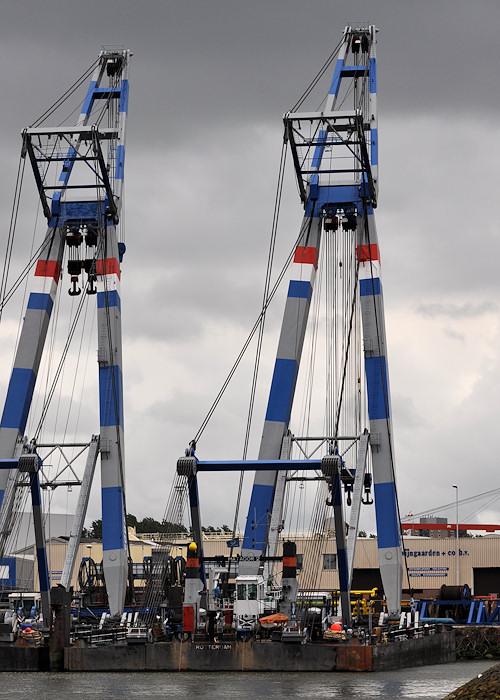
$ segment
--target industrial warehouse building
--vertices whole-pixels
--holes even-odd
[[[443,584],[450,586],[456,585],[458,568],[460,585],[467,584],[476,595],[500,594],[500,536],[489,535],[482,537],[460,537],[457,556],[455,538],[442,539],[433,537],[404,536],[404,549],[406,557],[406,567],[403,562],[403,589],[414,591],[419,597],[433,597]],[[333,532],[315,536],[305,535],[293,537],[297,547],[298,558],[301,569],[298,574],[299,584],[302,590],[333,590],[339,587],[335,536]],[[352,585],[352,590],[365,590],[382,587],[378,566],[377,538],[357,538]],[[204,546],[206,556],[227,555],[227,542],[220,537],[206,539]]]
[[[477,596],[500,594],[500,536],[488,535],[481,537],[460,537],[457,556],[455,537],[443,539],[434,537],[404,536],[404,549],[406,557],[403,574],[403,590],[412,590],[416,597],[433,597],[443,585],[456,586],[458,566],[458,580],[461,585],[467,584]],[[327,591],[339,589],[335,536],[332,531],[319,535],[304,534],[284,539],[292,539],[296,542],[299,568],[298,577],[300,588],[305,591]],[[378,566],[377,538],[358,538],[355,555],[352,590],[368,590],[376,587],[382,590],[382,586]],[[168,543],[171,556],[185,556],[190,539],[185,535],[176,536],[152,533],[138,537],[130,528],[131,555],[139,578],[144,557],[150,557],[156,548]],[[52,585],[59,584],[68,544],[67,538],[53,538],[46,546]],[[228,556],[231,535],[209,533],[204,535],[203,547],[205,557]],[[80,546],[77,562],[89,557],[99,564],[102,559],[102,543],[98,541],[83,541]],[[35,546],[14,554],[19,559],[35,560]],[[78,587],[78,563],[73,574],[72,585],[76,591]],[[279,584],[281,565],[277,562],[274,566],[274,574]],[[35,565],[33,573],[33,588],[37,589],[38,579]],[[233,556],[239,554],[239,547],[233,547]]]

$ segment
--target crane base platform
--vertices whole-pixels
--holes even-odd
[[[452,662],[456,660],[454,630],[447,630],[437,635],[379,645],[362,645],[351,642],[339,643],[314,642],[301,644],[251,640],[247,642],[230,641],[226,642],[164,642],[140,645],[112,645],[104,647],[66,647],[64,651],[64,670],[77,672],[86,671],[224,671],[228,672],[243,671],[333,671],[369,672]]]

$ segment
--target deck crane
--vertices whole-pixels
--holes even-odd
[[[377,83],[376,74],[376,29],[373,25],[345,28],[328,96],[322,112],[290,112],[284,115],[285,135],[291,149],[301,199],[305,210],[301,238],[295,251],[293,277],[290,282],[259,454],[259,460],[278,460],[283,458],[283,449],[287,434],[318,260],[320,242],[324,231],[337,229],[337,235],[355,235],[358,270],[358,292],[362,318],[364,357],[369,420],[369,444],[371,449],[380,569],[389,612],[394,615],[399,614],[402,578],[400,532],[395,483],[394,460],[385,328],[379,250],[373,209],[377,206],[378,178]],[[260,557],[268,547],[271,521],[281,512],[282,502],[276,488],[281,472],[257,471],[255,477],[242,548],[241,572],[257,571]],[[349,111],[338,100],[343,88],[343,103],[346,95],[352,94],[354,106]],[[337,542],[341,580],[342,553]],[[334,443],[339,436],[332,435]]]
[[[193,442],[178,463],[177,472],[188,479],[194,537],[201,543],[199,507],[196,474],[203,471],[256,470],[237,575],[256,576],[264,569],[263,561],[275,559],[287,474],[300,469],[320,471],[331,492],[328,502],[334,509],[338,569],[344,621],[350,622],[349,592],[361,500],[371,487],[370,474],[365,472],[369,452],[372,466],[380,569],[389,615],[400,617],[402,573],[400,529],[395,480],[391,411],[379,248],[374,217],[378,191],[378,131],[377,127],[376,26],[346,26],[340,46],[330,88],[322,111],[307,112],[290,111],[284,115],[285,139],[291,149],[304,216],[295,252],[258,458],[254,461],[202,462],[195,455]],[[290,460],[293,437],[290,428],[290,420],[315,279],[320,257],[320,243],[328,235],[349,240],[355,272],[352,309],[360,308],[363,341],[367,426],[356,436],[341,435],[337,421],[333,433],[319,439],[328,445],[328,453],[321,459]],[[342,490],[349,481],[352,503],[349,534],[345,537]],[[355,463],[350,469],[346,468],[340,446],[346,438],[358,444]]]
[[[97,297],[100,428],[99,441],[93,440],[93,454],[100,450],[102,493],[103,566],[111,614],[117,615],[123,612],[127,582],[128,560],[125,507],[122,358],[121,325],[120,264],[125,245],[117,240],[117,226],[120,220],[124,173],[125,139],[129,89],[128,75],[130,50],[102,50],[96,62],[76,126],[32,126],[24,130],[22,156],[30,159],[42,207],[48,227],[38,258],[0,425],[0,460],[6,468],[0,469],[0,554],[4,552],[13,510],[15,486],[20,469],[36,475],[32,486],[41,594],[47,605],[49,590],[42,529],[36,525],[40,519],[39,508],[35,509],[37,459],[25,460],[26,454],[36,456],[36,444],[24,436],[50,319],[63,269],[63,256],[67,251],[67,264],[70,282],[69,295],[78,296],[83,292]]]

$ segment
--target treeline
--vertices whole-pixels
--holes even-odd
[[[139,521],[136,516],[132,514],[127,514],[126,518],[128,527],[134,527],[137,534],[152,533],[183,533],[190,534],[191,530],[180,524],[170,522],[165,520],[159,521],[151,517],[146,517]],[[82,538],[102,539],[102,518],[92,521],[90,528],[84,528],[82,534]],[[225,524],[220,527],[216,527],[212,526],[202,527],[203,532],[218,534],[231,534],[232,530]]]

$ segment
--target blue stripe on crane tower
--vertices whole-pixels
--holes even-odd
[[[118,145],[116,151],[116,155],[115,178],[118,180],[123,180],[124,173],[125,150],[123,145]]]
[[[242,545],[242,549],[254,549],[259,552],[263,550],[266,540],[268,525],[268,517],[271,511],[274,495],[274,486],[270,485],[254,484],[253,488],[248,512],[248,516]],[[257,523],[252,519],[257,512],[263,514]]]
[[[378,165],[378,131],[376,128],[372,128],[370,133],[371,143],[371,147],[370,160],[372,166]]]
[[[395,485],[391,480],[391,482],[374,484],[374,494],[376,506],[376,514],[378,547],[379,549],[395,547],[400,547],[400,535],[397,504],[396,500]]]
[[[387,369],[385,356],[365,357],[365,369],[367,382],[368,404],[369,420],[385,419],[389,419],[389,407],[387,377]]]
[[[381,282],[380,278],[376,277],[375,278],[361,279],[359,282],[360,287],[359,290],[360,296],[368,296],[372,295],[381,294],[382,289],[381,286]]]
[[[69,178],[72,171],[73,165],[73,158],[75,158],[77,154],[76,150],[72,147],[69,147],[67,155],[67,160],[64,161],[63,168],[60,174],[59,178],[59,182],[66,182]]]
[[[45,310],[49,317],[50,317],[53,306],[53,302],[50,294],[41,293],[35,292],[31,292],[29,298],[27,306],[28,309],[39,310]]]
[[[337,95],[339,90],[340,82],[341,72],[344,62],[343,58],[336,59],[337,60],[331,85],[329,92],[330,95]]]
[[[99,385],[100,407],[100,423],[101,427],[114,426],[118,423],[123,429],[123,380],[120,366],[112,366],[99,367]]]
[[[117,307],[121,313],[121,300],[117,290],[111,290],[107,292],[108,300],[108,307]],[[97,305],[98,309],[106,307],[106,292],[98,292],[97,297]]]
[[[266,416],[266,420],[280,422],[288,423],[290,417],[293,391],[297,376],[297,362],[293,359],[289,359],[277,358],[275,365],[270,392]]]
[[[301,298],[307,299],[310,301],[312,293],[312,287],[310,281],[303,281],[291,280],[289,284],[288,297]]]
[[[318,145],[316,145],[311,165],[312,168],[319,168],[326,143],[326,134],[327,134],[326,130],[320,130],[318,134]]]
[[[90,110],[94,96],[94,90],[97,85],[97,81],[94,80],[90,82],[88,92],[82,107],[81,115],[87,115]]]
[[[377,84],[376,77],[376,58],[370,58],[369,63],[369,81],[370,93],[376,93]]]
[[[122,81],[121,87],[121,91],[119,111],[127,113],[128,109],[129,82],[127,79]]]
[[[16,428],[23,434],[25,429],[36,378],[34,371],[32,369],[14,368],[12,372],[2,417],[0,424],[1,428]]]
[[[102,490],[102,504],[103,526],[102,530],[103,542],[103,551],[116,550],[125,548],[124,527],[124,515],[122,489],[119,485],[112,487],[104,487]]]

